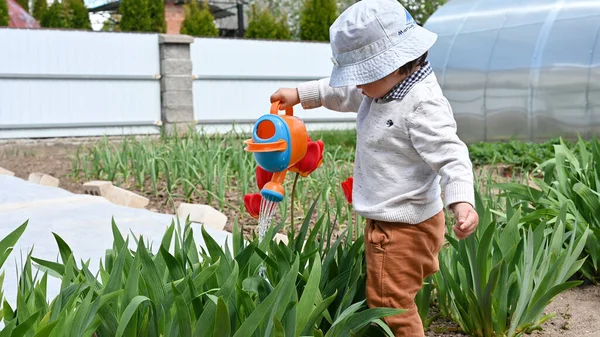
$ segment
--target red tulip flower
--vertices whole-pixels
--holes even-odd
[[[353,177],[349,177],[347,180],[341,183],[342,188],[346,199],[348,203],[352,204],[352,197],[353,181]]]
[[[244,205],[246,209],[246,210],[253,218],[258,219],[260,211],[261,201],[262,203],[262,197],[260,193],[254,193],[252,194],[248,194],[244,195]]]
[[[323,160],[324,144],[322,140],[314,141],[310,140],[309,136],[308,141],[307,153],[300,161],[290,168],[290,171],[299,173],[301,176],[306,177],[314,171],[321,165]]]
[[[258,165],[257,164],[256,171],[256,179],[259,190],[262,190],[265,184],[272,180],[273,174],[272,172],[268,172]]]

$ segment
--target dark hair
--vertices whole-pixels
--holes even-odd
[[[403,74],[404,75],[408,75],[415,66],[422,66],[425,62],[427,58],[428,54],[428,52],[426,52],[418,58],[407,63],[398,69],[399,73]]]

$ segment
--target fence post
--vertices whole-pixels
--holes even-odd
[[[189,126],[195,124],[193,104],[193,96],[192,63],[190,53],[190,44],[194,41],[193,37],[185,35],[177,35],[161,34],[159,37],[160,59],[161,79],[161,119],[167,133],[184,133],[188,130]]]

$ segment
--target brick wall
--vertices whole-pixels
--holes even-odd
[[[180,34],[180,30],[185,17],[184,7],[181,5],[176,5],[173,0],[165,1],[165,18],[167,26],[167,34]]]

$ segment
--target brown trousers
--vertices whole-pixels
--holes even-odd
[[[366,292],[368,307],[385,307],[407,309],[408,311],[398,315],[388,317],[383,319],[397,337],[424,337],[424,332],[414,299],[421,287],[425,278],[439,270],[438,253],[444,241],[445,227],[444,211],[440,211],[437,215],[417,225],[384,222],[367,219],[365,230],[365,249],[367,265]]]

